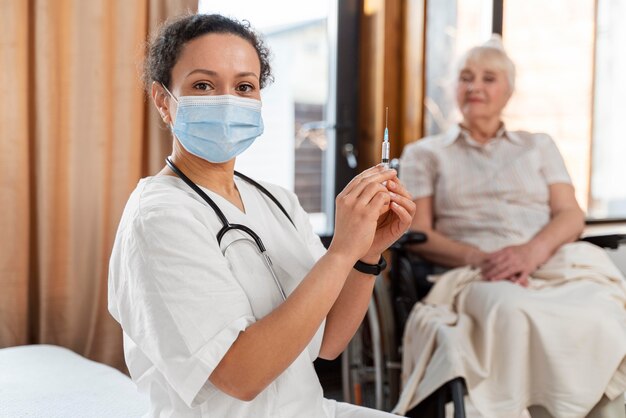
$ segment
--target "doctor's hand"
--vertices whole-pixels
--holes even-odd
[[[541,253],[536,247],[528,244],[509,246],[495,252],[487,254],[483,260],[480,266],[484,279],[488,281],[494,281],[507,280],[525,287],[528,285],[528,278],[539,266],[543,261]]]
[[[416,206],[411,197],[396,175],[393,178],[386,182],[386,186],[389,192],[391,199],[389,210],[381,214],[377,221],[377,226],[372,245],[368,253],[368,258],[378,260],[383,252],[404,234],[410,226],[416,209]]]
[[[337,253],[355,262],[360,259],[365,262],[376,263],[382,250],[377,253],[371,251],[375,235],[379,235],[379,231],[382,218],[392,211],[402,211],[393,204],[398,201],[396,192],[390,192],[390,182],[398,178],[395,170],[384,168],[381,164],[362,172],[353,179],[336,198],[335,230],[333,238],[328,251]],[[385,221],[386,230],[390,229],[391,221]],[[387,181],[387,187],[382,183]],[[403,214],[403,219],[409,215]]]

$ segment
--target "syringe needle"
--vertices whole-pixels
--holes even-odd
[[[386,114],[385,129],[387,132],[388,122],[388,107],[386,107]]]

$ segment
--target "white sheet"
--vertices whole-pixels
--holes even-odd
[[[0,417],[44,417],[48,418],[67,417],[93,418],[140,417],[148,411],[148,400],[137,392],[135,384],[126,376],[112,367],[89,360],[65,348],[48,345],[30,345],[0,349]]]

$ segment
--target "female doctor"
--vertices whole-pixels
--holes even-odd
[[[321,245],[295,195],[275,185],[255,183],[234,173],[235,158],[263,132],[260,91],[271,79],[267,50],[249,26],[219,15],[191,15],[165,25],[150,44],[144,73],[154,104],[173,133],[173,149],[165,167],[157,175],[142,179],[128,200],[118,231],[110,263],[109,286],[109,311],[123,327],[125,358],[132,377],[139,389],[150,397],[150,416],[209,417],[383,417],[392,415],[325,399],[312,363],[316,358],[333,359],[341,353],[364,317],[374,284],[375,274],[384,262],[380,254],[409,227],[416,207],[393,171],[377,165],[356,176],[336,198],[335,234],[328,251]]]

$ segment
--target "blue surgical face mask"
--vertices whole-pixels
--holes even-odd
[[[255,99],[243,98],[231,95],[207,96],[182,96],[177,100],[164,85],[165,89],[178,104],[175,121],[172,130],[181,144],[189,152],[212,163],[221,163],[231,160],[246,150],[262,132],[264,128],[261,113],[261,102]]]

